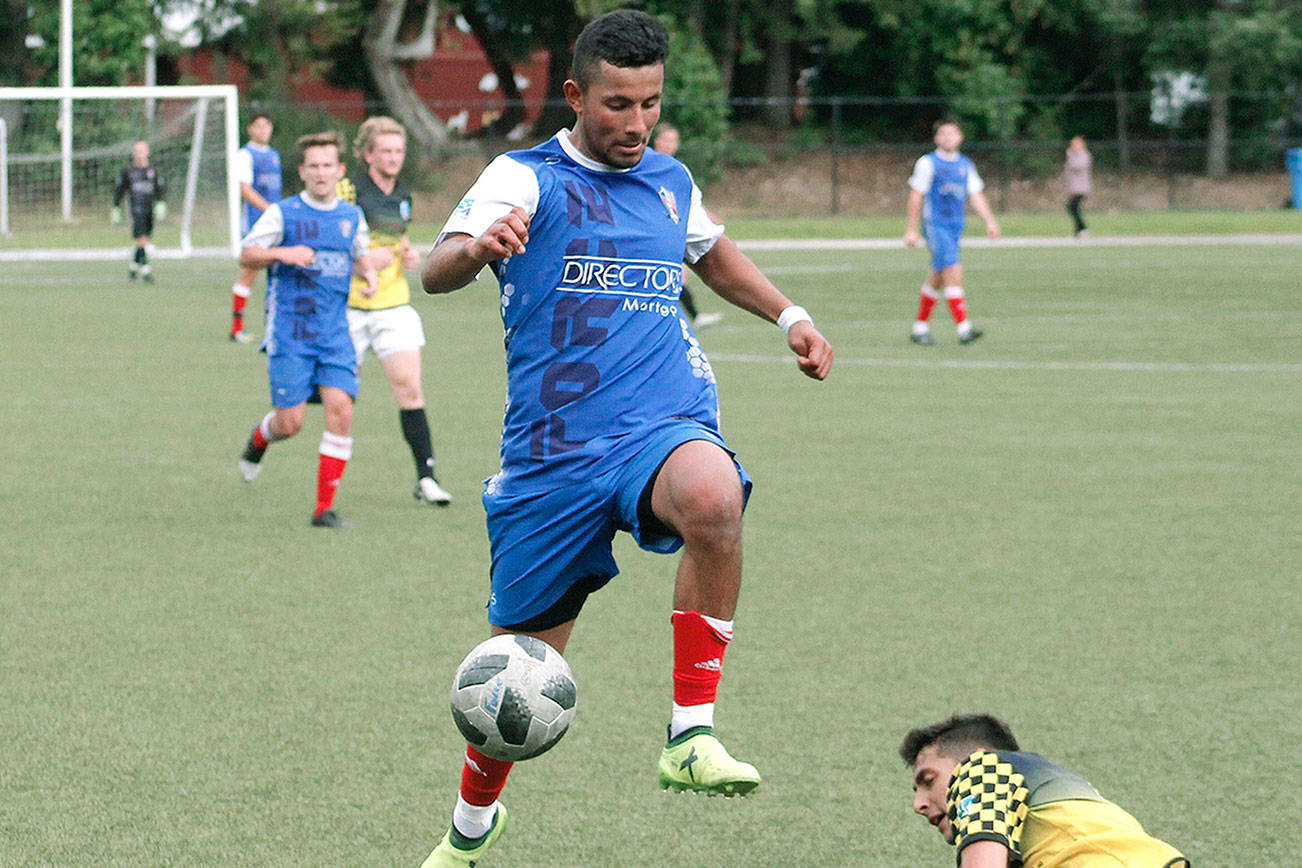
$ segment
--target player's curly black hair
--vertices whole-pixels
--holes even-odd
[[[656,18],[642,11],[622,9],[610,12],[596,18],[583,28],[576,41],[570,76],[584,91],[589,86],[601,61],[622,68],[634,68],[663,63],[668,53],[669,39],[666,27]]]
[[[1021,749],[1008,724],[988,714],[960,714],[930,725],[913,729],[905,737],[899,748],[899,754],[907,765],[914,765],[920,752],[934,743],[941,754],[956,759],[962,759],[974,751],[982,748],[1016,751]]]

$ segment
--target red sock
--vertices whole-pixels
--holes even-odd
[[[479,806],[487,806],[494,803],[504,787],[513,763],[494,759],[484,755],[468,744],[463,769],[460,795],[469,804]]]
[[[267,438],[263,433],[261,425],[260,425],[254,429],[253,438],[254,446],[260,449],[265,449],[271,444]]]
[[[332,508],[334,497],[351,453],[352,439],[325,431],[320,446],[319,458],[316,515]]]
[[[236,292],[232,295],[233,301],[233,305],[232,324],[231,333],[234,334],[243,330],[243,314],[247,300],[247,295],[241,295]]]
[[[946,299],[952,315],[955,322],[960,324],[967,320],[967,315],[964,296],[961,289],[954,291],[948,288],[946,291]]]
[[[673,702],[679,705],[688,706],[715,702],[723,659],[727,644],[732,638],[730,630],[725,634],[713,626],[697,611],[675,611],[672,616],[674,649],[673,684]]]
[[[920,302],[916,318],[920,322],[927,322],[937,301],[936,295],[929,295],[924,291],[920,296]]]

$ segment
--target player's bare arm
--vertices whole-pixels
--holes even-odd
[[[398,250],[398,255],[402,258],[403,269],[413,270],[418,269],[420,262],[419,253],[411,243],[409,237],[405,235],[401,239]]]
[[[377,265],[377,260],[384,258],[381,254],[387,254],[387,259],[390,263],[393,258],[392,250],[388,248],[376,248],[358,257],[354,263],[353,273],[366,282],[366,288],[360,290],[363,296],[370,298],[374,296],[378,289],[378,269],[385,266]]]
[[[905,243],[913,248],[921,245],[921,237],[919,233],[919,226],[924,198],[923,194],[910,188],[907,201]]]
[[[995,239],[1000,238],[1001,230],[997,222],[987,199],[983,193],[974,193],[969,197],[973,208],[984,221],[986,225],[988,237]]]
[[[241,267],[253,269],[264,269],[278,263],[299,267],[311,267],[315,258],[315,250],[304,245],[295,246],[266,248],[251,246],[242,249],[239,260]]]
[[[421,275],[423,288],[428,293],[447,293],[463,287],[470,283],[484,266],[490,263],[525,251],[528,240],[529,214],[517,205],[511,212],[495,221],[478,237],[460,233],[449,234],[430,252]]]
[[[254,187],[249,182],[241,182],[240,187],[241,195],[244,201],[261,211],[266,211],[269,207],[271,203],[254,189]]]
[[[725,300],[772,322],[778,322],[781,312],[793,304],[725,234],[692,267],[705,283]],[[833,348],[809,321],[801,321],[792,325],[787,334],[789,347],[796,355],[800,369],[809,377],[821,380],[829,374],[833,359]]]
[[[962,849],[960,868],[1008,868],[1009,850],[999,842],[986,840],[972,842]]]

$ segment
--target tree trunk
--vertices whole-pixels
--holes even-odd
[[[542,42],[549,55],[547,80],[545,93],[547,102],[535,126],[536,130],[549,134],[561,128],[570,126],[574,119],[573,113],[564,101],[563,83],[569,78],[572,61],[572,47],[584,23],[578,17],[571,2],[567,0],[556,0],[547,4],[552,8],[542,22]]]
[[[767,101],[762,115],[766,123],[772,127],[783,130],[789,128],[791,119],[791,54],[792,6],[791,0],[782,0],[769,6],[770,16],[764,27],[765,63],[765,85],[764,94]]]
[[[1209,89],[1209,115],[1207,149],[1206,173],[1209,178],[1224,178],[1228,172],[1228,154],[1230,133],[1229,118],[1228,83],[1228,71],[1224,62],[1216,59],[1209,68],[1207,78]]]
[[[492,31],[487,20],[479,12],[476,4],[466,3],[461,6],[462,14],[484,53],[497,78],[505,99],[505,107],[502,115],[484,131],[490,135],[506,135],[524,120],[525,114],[522,97],[515,81],[514,69],[506,53],[502,50],[500,41]]]
[[[1128,127],[1129,111],[1128,97],[1124,88],[1124,79],[1119,65],[1114,65],[1113,74],[1114,95],[1116,114],[1116,134],[1118,150],[1118,159],[1120,172],[1124,175],[1128,175],[1131,167],[1130,143]]]
[[[446,127],[425,105],[415,90],[402,65],[402,61],[427,57],[433,53],[432,37],[410,44],[399,43],[399,34],[406,10],[406,0],[380,0],[368,23],[367,31],[363,38],[363,51],[368,69],[379,93],[390,113],[407,128],[408,137],[431,156],[445,157],[449,148],[449,137]],[[433,20],[437,0],[427,0],[426,23]],[[427,25],[422,32],[423,37],[431,30]]]

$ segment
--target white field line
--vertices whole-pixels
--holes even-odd
[[[1262,234],[1143,236],[1103,236],[1080,240],[1064,237],[1007,237],[997,240],[976,237],[962,240],[964,248],[1031,248],[1193,246],[1302,245],[1302,234]],[[787,251],[892,250],[907,249],[900,238],[872,239],[781,239],[740,241],[737,246],[746,251]],[[111,261],[129,259],[133,247],[124,246],[98,249],[84,248],[54,248],[0,251],[0,262],[85,261]],[[230,259],[229,251],[224,247],[196,247],[190,252],[189,258]],[[156,248],[150,255],[162,259],[185,259],[187,255],[177,248]]]
[[[1090,372],[1197,373],[1302,373],[1302,363],[1207,363],[1112,361],[1091,362],[933,359],[849,358],[837,357],[834,366],[944,368],[980,370],[1032,370]],[[709,353],[710,361],[750,364],[794,365],[794,357],[719,353]]]

